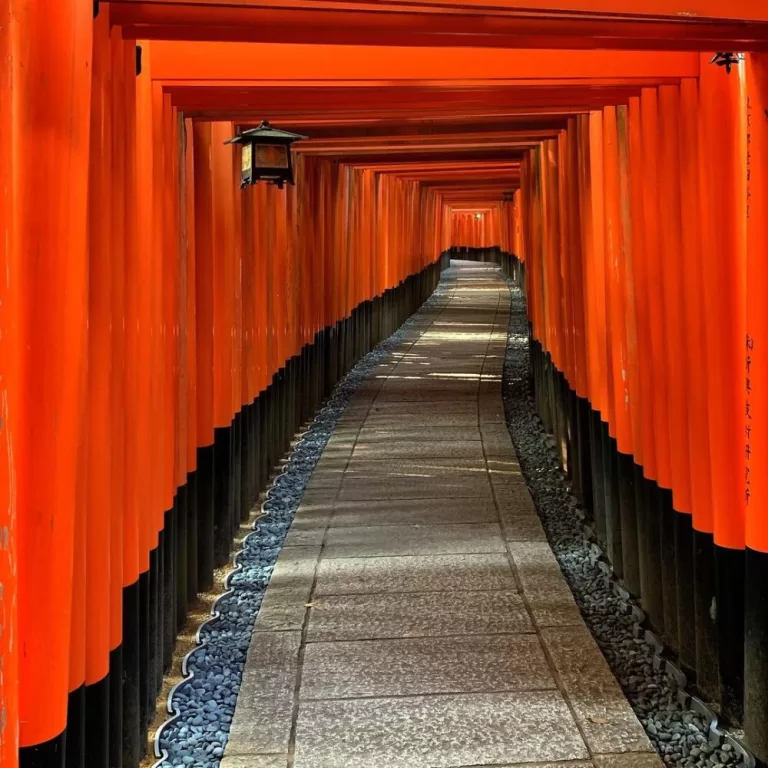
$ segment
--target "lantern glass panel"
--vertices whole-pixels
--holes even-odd
[[[241,169],[243,173],[250,172],[252,167],[252,149],[250,144],[244,144],[242,148],[242,162]]]
[[[287,169],[289,166],[289,148],[285,146],[270,144],[254,144],[254,164],[256,168],[278,168]]]

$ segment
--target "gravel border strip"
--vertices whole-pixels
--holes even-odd
[[[313,470],[351,397],[359,387],[397,346],[420,313],[416,312],[399,329],[360,360],[337,385],[324,407],[320,409],[306,431],[302,433],[265,495],[251,532],[243,540],[241,549],[232,557],[233,568],[224,581],[225,592],[213,603],[210,616],[197,629],[195,646],[182,660],[182,680],[173,687],[167,698],[167,711],[170,716],[157,731],[154,743],[155,768],[170,766],[216,768],[224,754],[233,717],[253,627],[273,569]],[[442,281],[421,308],[429,308],[440,302],[449,287]]]
[[[585,621],[654,746],[667,765],[683,768],[722,768],[738,764],[754,768],[756,759],[736,737],[719,727],[716,715],[699,699],[686,691],[687,677],[665,654],[666,650],[658,637],[645,627],[646,617],[642,610],[632,603],[630,594],[620,585],[585,519],[585,514],[559,464],[553,438],[545,432],[528,389],[530,362],[526,302],[521,290],[508,281],[510,288],[510,314],[502,390],[507,426],[517,451],[522,471],[549,541]]]

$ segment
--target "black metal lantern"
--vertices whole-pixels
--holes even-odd
[[[241,188],[261,180],[274,184],[281,189],[285,183],[294,184],[291,148],[292,142],[309,137],[273,128],[264,120],[258,127],[247,130],[229,140],[225,144],[242,144]]]
[[[513,202],[514,200],[514,192],[510,191],[506,191],[502,193],[502,201],[505,202]]]

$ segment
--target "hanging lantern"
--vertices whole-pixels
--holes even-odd
[[[505,202],[513,202],[514,200],[514,192],[510,191],[506,191],[502,193],[502,201]]]
[[[274,184],[281,189],[285,183],[294,184],[291,148],[292,142],[309,137],[273,128],[264,120],[258,127],[243,132],[224,143],[242,145],[241,188],[254,184],[261,180]]]

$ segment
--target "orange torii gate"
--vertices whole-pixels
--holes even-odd
[[[745,216],[745,127],[751,128],[753,170],[765,162],[763,126],[747,122],[745,92],[762,104],[766,87],[764,58],[756,54],[730,82],[690,50],[764,50],[768,15],[749,0],[690,0],[684,17],[664,0],[554,0],[550,2],[380,5],[291,2],[269,10],[227,0],[104,2],[94,23],[89,2],[14,0],[0,8],[0,109],[0,178],[0,300],[0,581],[2,588],[0,763],[15,764],[19,720],[23,759],[58,764],[68,707],[99,707],[111,692],[106,675],[116,655],[130,681],[125,716],[129,759],[138,757],[138,711],[154,697],[134,616],[147,605],[151,569],[179,499],[217,451],[227,457],[226,432],[286,368],[327,327],[350,336],[355,308],[424,270],[451,244],[451,213],[487,216],[485,240],[511,237],[530,274],[529,305],[536,343],[582,401],[589,400],[608,443],[660,488],[675,527],[691,522],[707,548],[714,539],[733,568],[725,587],[738,594],[740,559],[746,544],[752,649],[761,647],[765,522],[765,430],[747,430],[765,411],[762,349],[766,339],[762,217]],[[311,126],[326,137],[298,150],[297,189],[237,189],[237,160],[223,142],[236,128],[266,116],[287,126]],[[669,608],[690,608],[666,562],[661,573],[660,621],[686,653],[691,644]],[[765,756],[764,702],[752,688],[748,696],[748,731]],[[731,699],[738,698],[738,658],[725,673]],[[211,566],[227,543],[223,532],[201,559]],[[751,206],[765,193],[758,172],[749,174]],[[144,72],[135,78],[136,38],[141,39]],[[746,663],[758,679],[766,664],[754,653]],[[165,654],[175,631],[172,611],[163,635]],[[694,201],[680,194],[681,182],[701,191]],[[677,149],[671,127],[679,120],[685,141]],[[607,46],[658,51],[566,50]],[[645,234],[629,226],[629,218],[649,223]],[[702,371],[703,386],[693,389],[691,370]],[[497,204],[507,190],[516,190],[514,203]],[[446,128],[442,140],[420,124]],[[680,245],[686,279],[673,257]],[[163,42],[180,37],[222,42]],[[386,44],[405,45],[394,58]],[[83,748],[72,732],[68,749]],[[125,746],[113,738],[101,750]],[[730,24],[741,16],[761,23]],[[267,41],[255,48],[235,41]]]

